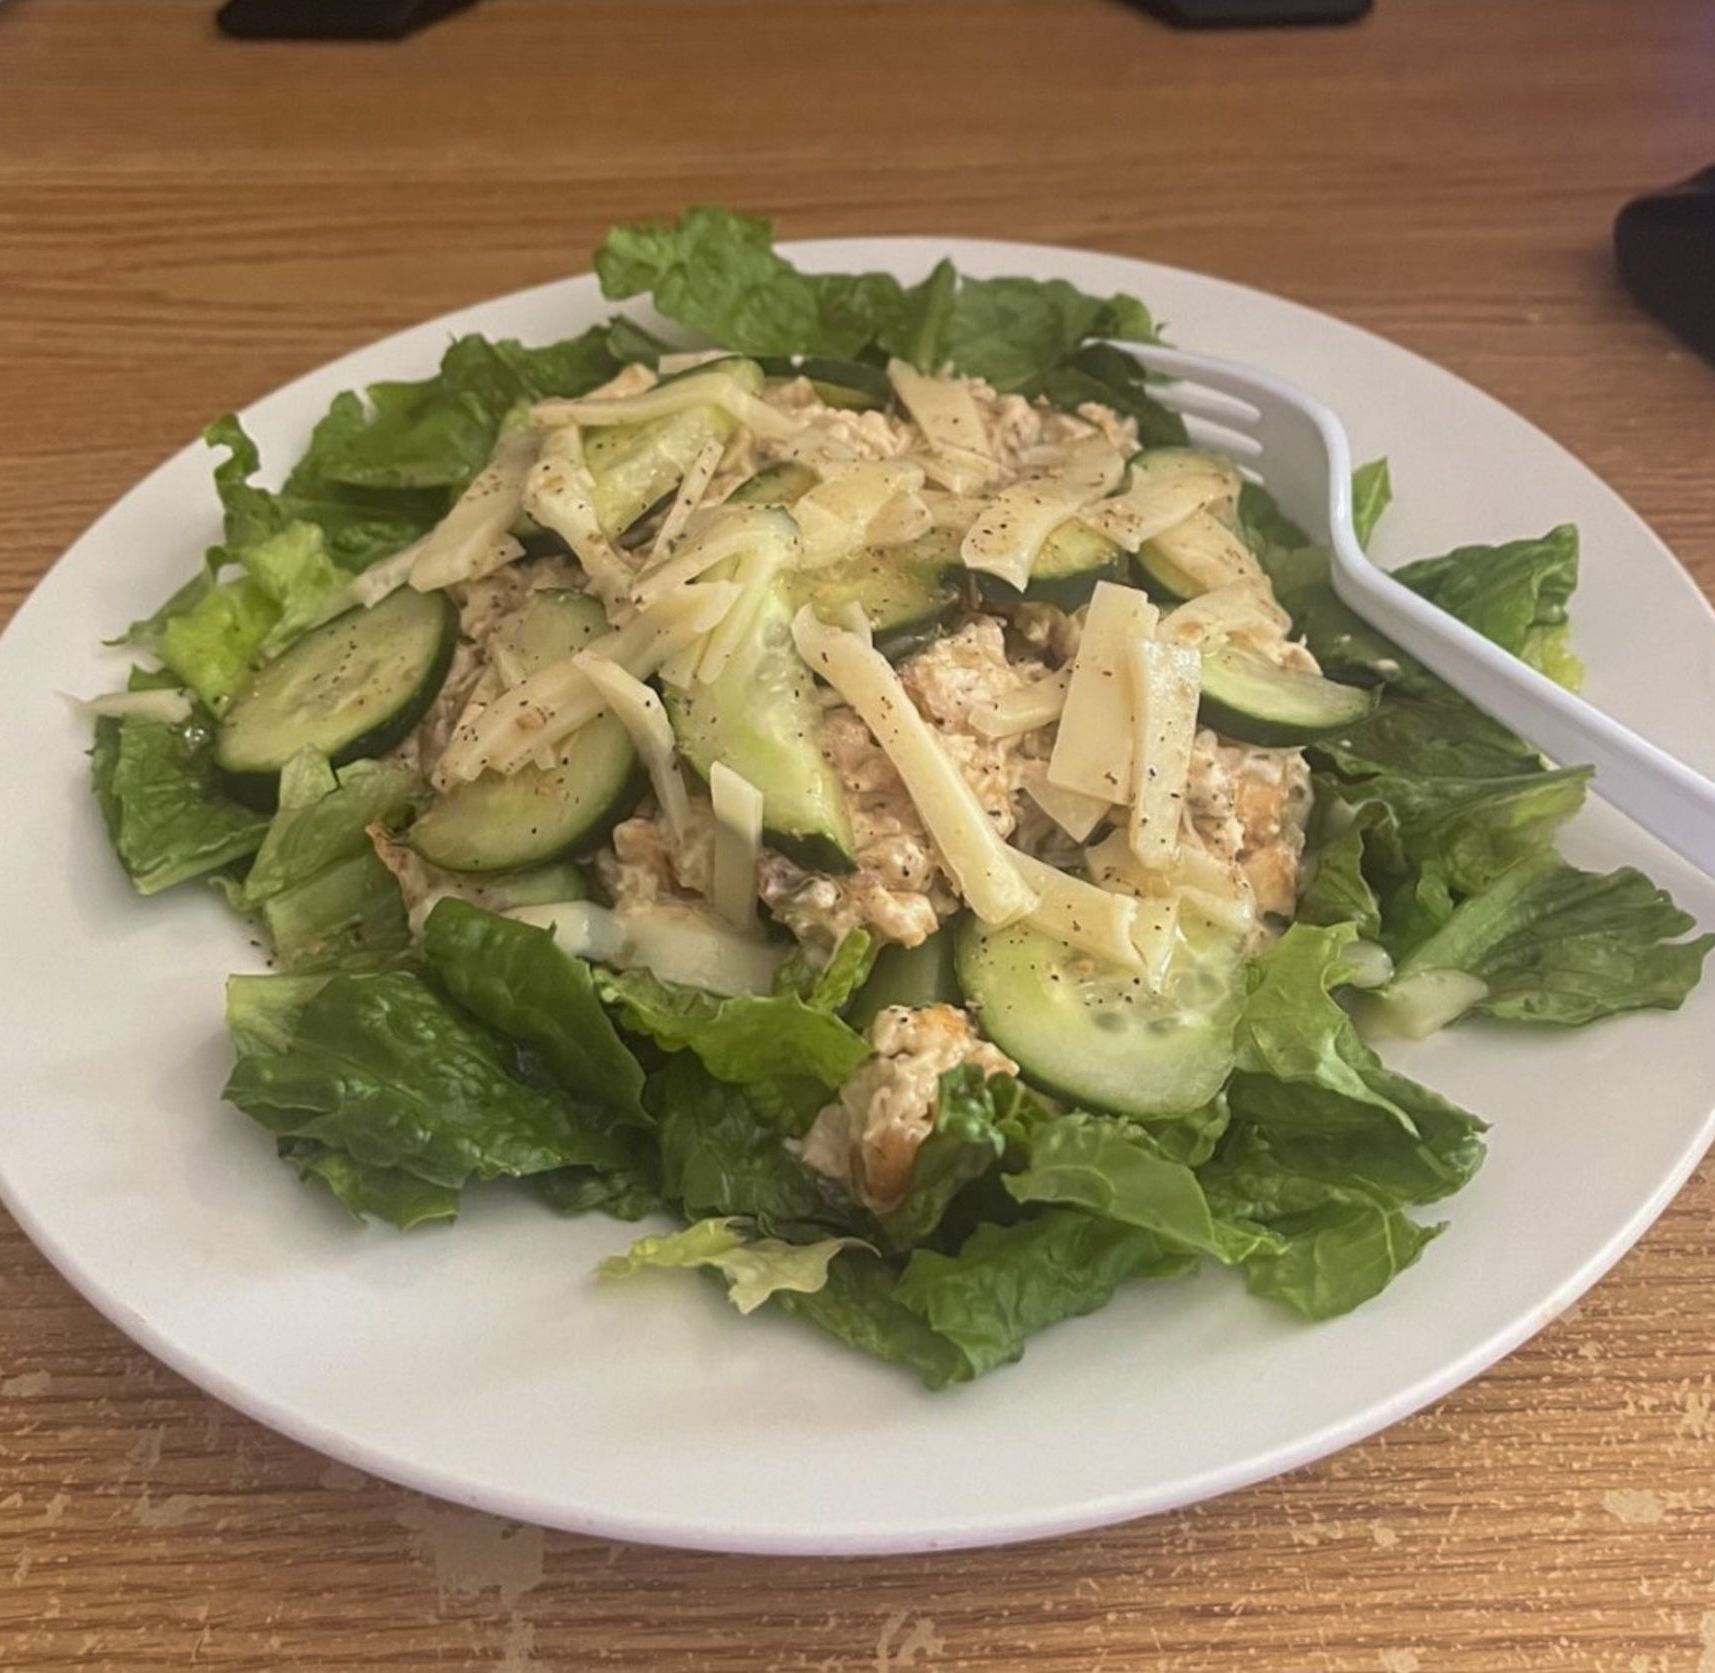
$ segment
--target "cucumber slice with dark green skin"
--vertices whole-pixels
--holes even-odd
[[[795,650],[789,625],[796,608],[784,584],[770,588],[746,639],[715,681],[665,688],[665,702],[683,756],[698,776],[706,780],[717,760],[750,781],[764,797],[764,832],[767,843],[808,869],[839,874],[855,869],[855,838],[839,775],[821,753],[821,709],[812,675]]]
[[[1200,722],[1226,737],[1264,747],[1287,748],[1302,745],[1346,730],[1369,715],[1377,703],[1375,691],[1339,684],[1313,672],[1282,668],[1257,654],[1229,646],[1203,652],[1199,714]]]
[[[552,769],[530,764],[509,775],[487,774],[442,793],[411,826],[406,840],[423,859],[444,869],[472,873],[513,872],[596,846],[636,804],[647,781],[623,722],[609,712],[579,729],[562,747]],[[596,599],[568,591],[541,591],[508,634],[509,645],[526,675],[575,654],[608,630],[605,613]]]
[[[1219,1092],[1233,1066],[1235,1028],[1243,1000],[1244,967],[1235,945],[1202,932],[1179,953],[1163,994],[1150,995],[1142,977],[1112,965],[1101,965],[1056,939],[1020,923],[993,931],[972,918],[959,928],[956,943],[958,979],[985,1035],[1017,1062],[1026,1081],[1084,1106],[1145,1120],[1182,1114],[1206,1103]]]
[[[1133,564],[1136,583],[1157,603],[1171,607],[1201,595],[1206,589],[1173,563],[1153,541],[1146,541],[1134,557]]]
[[[882,948],[868,977],[846,1008],[845,1019],[860,1032],[867,1029],[881,1010],[894,1005],[917,1009],[940,1003],[957,1005],[963,1003],[956,970],[956,928],[949,923],[916,947],[892,944]]]
[[[725,503],[769,507],[789,507],[819,481],[816,471],[807,466],[793,461],[784,461],[766,467],[735,488]]]
[[[690,465],[711,441],[725,442],[737,428],[735,419],[711,403],[640,423],[593,427],[584,434],[584,456],[594,482],[593,502],[603,531],[613,538],[621,535],[677,489]],[[751,393],[760,392],[764,375],[754,361],[733,357],[694,368],[678,376],[721,372],[736,378]]]
[[[1126,580],[1127,556],[1121,547],[1074,517],[1053,529],[1033,564],[1029,580],[1022,593],[999,577],[977,572],[979,594],[990,603],[1004,605],[1023,601],[1051,604],[1065,610],[1074,610],[1087,603],[1098,582]]]
[[[453,655],[458,629],[457,611],[443,593],[419,593],[406,586],[370,608],[357,607],[303,636],[279,656],[252,673],[232,698],[221,720],[215,742],[215,761],[232,792],[255,805],[271,806],[277,795],[279,771],[306,747],[324,755],[332,766],[385,753],[411,732],[438,694]]]
[[[869,621],[876,648],[892,661],[899,661],[934,638],[960,601],[956,547],[942,531],[933,531],[916,541],[896,547],[863,549],[821,570],[795,572],[788,586],[794,606],[808,602],[824,620],[833,621],[847,604],[857,602]]]

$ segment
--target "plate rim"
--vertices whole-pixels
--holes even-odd
[[[83,1266],[13,1183],[0,1150],[0,1200],[53,1268],[106,1319],[175,1373],[232,1408],[301,1444],[385,1480],[493,1514],[585,1535],[686,1549],[765,1555],[879,1555],[976,1548],[1054,1537],[1141,1518],[1221,1495],[1303,1466],[1388,1428],[1485,1371],[1535,1335],[1604,1276],[1661,1216],[1715,1140],[1713,1103],[1670,1168],[1620,1225],[1535,1307],[1402,1389],[1263,1452],[1183,1480],[1086,1497],[1055,1515],[1027,1507],[972,1521],[960,1518],[907,1535],[886,1527],[844,1523],[834,1535],[722,1531],[703,1517],[681,1523],[671,1514],[605,1514],[520,1488],[473,1486],[450,1469],[352,1438],[201,1358],[130,1306],[119,1291]],[[1219,291],[1240,293],[1409,357],[1557,451],[1602,488],[1670,562],[1682,592],[1697,601],[1705,625],[1715,625],[1715,609],[1687,570],[1636,509],[1572,450],[1486,390],[1400,343],[1290,297],[1213,275],[1108,251],[1008,240],[879,235],[792,241],[778,247],[814,268],[817,256],[861,245],[887,271],[909,267],[912,258],[987,251],[1001,259],[1043,265],[1087,256],[1164,273]],[[587,270],[468,303],[354,347],[261,394],[240,411],[243,419],[270,403],[287,403],[309,384],[364,382],[363,361],[401,353],[403,339],[455,331],[470,314],[527,305],[593,277]],[[167,455],[95,517],[39,577],[0,636],[1,659],[19,624],[50,605],[67,559],[200,446],[198,436]]]

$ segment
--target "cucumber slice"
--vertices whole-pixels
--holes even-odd
[[[784,461],[765,467],[733,490],[726,503],[770,507],[788,507],[818,482],[817,472],[807,466],[793,461]]]
[[[1135,556],[1134,567],[1137,584],[1156,602],[1168,606],[1189,601],[1207,590],[1177,565],[1152,541],[1145,541]]]
[[[429,863],[458,872],[511,872],[597,845],[636,804],[647,781],[622,721],[606,713],[578,730],[562,747],[552,769],[529,765],[510,775],[487,774],[441,794],[408,830],[407,841]],[[605,613],[597,600],[568,590],[539,591],[506,636],[524,674],[569,657],[608,630]]]
[[[978,572],[978,592],[991,604],[1015,604],[1021,600],[1051,604],[1069,611],[1085,605],[1099,581],[1125,581],[1128,557],[1120,546],[1075,517],[1055,527],[1032,566],[1030,578],[1022,594],[1005,580]]]
[[[737,426],[732,417],[711,403],[640,423],[590,428],[584,439],[584,455],[595,484],[592,499],[602,528],[611,538],[621,535],[678,486],[689,466],[710,441],[726,442]],[[736,357],[694,368],[699,374],[717,370],[735,377],[752,393],[760,392],[763,382],[762,370],[752,361]]]
[[[219,725],[214,760],[235,794],[263,805],[273,805],[281,768],[303,749],[314,749],[335,766],[388,751],[413,729],[439,692],[456,645],[458,617],[445,595],[401,588],[372,608],[357,607],[305,635],[275,659],[252,673],[232,698]]]
[[[793,645],[789,626],[796,607],[785,584],[770,586],[758,609],[747,640],[714,681],[666,688],[665,701],[683,755],[694,771],[706,780],[717,760],[750,781],[764,796],[764,833],[769,844],[811,870],[845,873],[855,869],[854,835],[839,776],[820,753],[820,707],[812,676]]]
[[[934,637],[957,606],[961,594],[954,575],[961,573],[955,542],[947,531],[933,530],[917,540],[897,547],[863,549],[824,569],[794,573],[788,587],[793,608],[808,601],[822,618],[831,622],[848,603],[858,602],[869,622],[877,649],[894,662],[914,652]]]
[[[1266,747],[1294,747],[1346,730],[1370,714],[1378,701],[1376,692],[1340,684],[1308,671],[1283,669],[1255,653],[1228,646],[1203,652],[1199,715],[1201,722],[1225,737]]]
[[[845,1019],[854,1029],[866,1030],[881,1010],[890,1006],[921,1008],[939,1003],[959,1004],[963,1001],[956,971],[956,929],[948,924],[915,948],[894,944],[882,948],[868,977],[846,1008]]]
[[[973,918],[957,932],[957,976],[986,1036],[1017,1061],[1026,1080],[1079,1104],[1143,1120],[1176,1115],[1203,1105],[1218,1093],[1233,1066],[1233,1038],[1244,990],[1244,965],[1235,945],[1198,926],[1181,944],[1164,993],[1149,995],[1140,977],[1112,966],[1098,964],[1059,940],[1020,924],[992,931]]]

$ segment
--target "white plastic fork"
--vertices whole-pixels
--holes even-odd
[[[1331,553],[1331,583],[1340,600],[1495,719],[1525,738],[1554,763],[1592,766],[1595,792],[1705,873],[1715,878],[1715,782],[1551,680],[1400,583],[1368,559],[1358,544],[1352,517],[1350,446],[1343,426],[1330,409],[1285,380],[1238,363],[1178,351],[1117,345],[1171,382],[1152,390],[1156,399],[1184,417],[1194,441],[1232,455],[1246,473],[1264,483],[1290,516]]]

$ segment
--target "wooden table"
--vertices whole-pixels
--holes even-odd
[[[8,611],[92,516],[206,421],[341,351],[439,310],[578,269],[610,221],[712,200],[771,212],[788,234],[903,232],[1014,236],[1139,254],[1275,289],[1390,335],[1473,379],[1568,443],[1641,509],[1705,582],[1715,582],[1715,376],[1630,308],[1612,279],[1606,235],[1622,199],[1710,162],[1715,19],[1706,0],[1384,0],[1352,31],[1184,37],[1105,0],[493,0],[402,45],[256,45],[217,39],[210,0],[24,0],[0,8],[0,602]],[[774,1670],[1253,1669],[1271,1673],[1501,1673],[1505,1670],[1715,1671],[1715,1181],[1702,1176],[1596,1294],[1502,1366],[1422,1416],[1316,1467],[1190,1511],[1082,1538],[972,1555],[833,1563],[728,1559],[622,1547],[505,1524],[362,1477],[255,1427],[156,1366],[77,1299],[12,1226],[0,1231],[0,1666],[113,1668]]]

